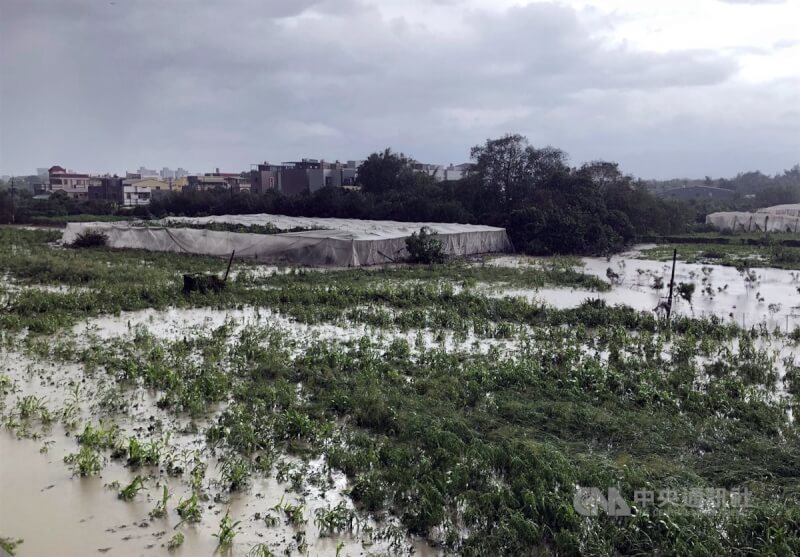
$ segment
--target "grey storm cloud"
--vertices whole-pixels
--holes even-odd
[[[557,3],[535,3],[501,12],[452,8],[456,29],[440,30],[440,22],[385,15],[376,4],[354,0],[234,0],[110,1],[5,0],[0,26],[6,48],[0,51],[0,171],[28,172],[55,162],[84,170],[119,171],[142,164],[180,166],[200,170],[221,166],[235,171],[259,160],[282,160],[302,156],[360,158],[387,145],[433,162],[462,162],[472,144],[509,131],[527,133],[534,142],[561,146],[581,158],[630,158],[632,171],[645,175],[666,172],[662,146],[672,144],[653,124],[670,105],[659,105],[660,97],[681,105],[679,91],[709,91],[726,85],[739,70],[735,53],[706,50],[648,52],[600,38],[599,27],[613,28],[611,17],[587,24],[572,7]],[[699,119],[665,125],[662,133],[691,134],[692,126],[707,130],[707,121]],[[734,149],[708,166],[724,171],[742,156]],[[640,114],[631,109],[631,99],[648,99]],[[790,113],[787,126],[797,131],[800,119]],[[648,146],[650,154],[630,150]],[[436,3],[448,10],[454,1]],[[695,171],[692,164],[674,170]],[[603,138],[593,148],[591,137]],[[604,152],[610,142],[619,148]]]

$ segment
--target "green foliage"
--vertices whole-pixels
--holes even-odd
[[[78,475],[84,477],[98,475],[104,466],[104,458],[96,450],[86,446],[81,446],[80,450],[76,453],[67,454],[64,458],[64,462],[72,467],[73,475]]]
[[[692,303],[692,297],[695,291],[696,287],[695,283],[686,283],[680,282],[677,286],[677,292],[679,296],[685,300],[690,304]]]
[[[436,235],[427,227],[422,227],[418,232],[414,232],[410,237],[406,239],[406,248],[409,254],[409,261],[413,263],[432,264],[445,262],[445,256],[442,250],[442,244]]]
[[[167,485],[166,484],[162,486],[162,493],[161,498],[157,501],[156,505],[152,511],[148,515],[153,519],[163,518],[167,516],[168,510],[167,504],[171,496]]]
[[[358,183],[365,192],[376,193],[385,193],[401,191],[410,187],[417,182],[412,166],[413,161],[402,154],[393,153],[388,147],[383,152],[371,154],[358,168]]]
[[[515,270],[460,264],[258,277],[232,287],[213,301],[201,296],[184,298],[176,281],[185,266],[202,265],[197,259],[175,256],[151,274],[163,261],[135,251],[122,256],[108,250],[67,251],[68,260],[55,256],[67,278],[87,264],[99,289],[114,283],[101,269],[108,262],[123,276],[147,261],[143,274],[173,288],[167,296],[149,303],[227,307],[245,304],[269,308],[303,323],[368,324],[364,337],[348,341],[294,338],[275,326],[230,322],[167,340],[135,327],[112,341],[88,337],[81,347],[59,347],[54,336],[26,334],[23,345],[49,361],[78,364],[122,392],[141,387],[156,395],[164,412],[213,418],[204,435],[219,462],[222,486],[242,488],[253,474],[278,472],[276,478],[301,495],[312,485],[327,487],[333,470],[347,475],[351,501],[316,510],[311,516],[320,532],[344,534],[365,524],[358,517],[391,515],[397,526],[371,530],[370,536],[387,544],[404,542],[408,531],[439,541],[444,551],[461,555],[588,554],[734,554],[744,547],[756,554],[796,554],[800,540],[797,535],[800,445],[797,424],[786,416],[798,393],[796,363],[786,361],[782,390],[770,344],[786,338],[766,331],[745,331],[719,320],[677,317],[667,325],[649,314],[591,299],[572,309],[557,309],[521,299],[488,297],[476,284],[490,281],[525,286],[563,284],[601,287],[602,283],[573,269],[574,260],[532,263]],[[629,519],[579,517],[572,506],[576,486],[618,487],[629,501],[635,489],[750,488],[754,507],[738,512],[688,512],[684,509],[641,509]],[[67,458],[76,474],[100,472],[104,450],[140,466],[172,461],[164,442],[122,438],[110,421],[87,425],[79,436],[80,452]],[[0,246],[11,276],[26,276],[32,264],[44,262],[43,236],[32,232],[13,248]],[[176,506],[181,521],[200,522],[205,465],[201,458],[186,458],[179,471],[191,485],[193,495]],[[304,545],[305,508],[300,495],[291,504],[282,500],[269,514],[297,527],[297,547]],[[58,331],[107,307],[90,303],[74,307],[53,326]],[[14,418],[40,415],[44,401],[33,399],[10,406]],[[473,339],[499,339],[487,351],[458,344]],[[228,516],[217,535],[230,537],[237,527]],[[166,509],[167,489],[155,509]],[[324,462],[320,471],[307,463]]]
[[[16,555],[16,551],[19,545],[23,543],[23,539],[17,539],[0,536],[0,549],[4,550],[7,553],[12,556]]]
[[[143,443],[133,436],[128,441],[127,464],[131,467],[136,468],[142,466],[158,466],[161,458],[161,454],[164,446],[164,442],[157,440],[153,440]]]
[[[147,488],[142,477],[137,475],[132,481],[131,483],[124,488],[119,491],[118,497],[123,500],[127,501],[131,501],[138,493]]]
[[[168,551],[173,551],[177,549],[182,546],[185,540],[184,533],[179,532],[172,536],[167,543],[167,547]]]
[[[218,547],[222,549],[227,549],[231,547],[236,534],[236,528],[240,523],[240,521],[233,522],[230,518],[229,513],[227,510],[220,523],[218,532],[214,536],[218,538]]]
[[[221,461],[221,483],[230,491],[238,491],[247,486],[251,471],[251,466],[250,462],[242,458],[235,456],[230,456]]]
[[[285,516],[287,524],[297,527],[306,524],[304,504],[293,504],[287,501],[282,497],[272,510],[278,513],[283,513]]]
[[[314,524],[319,530],[321,535],[325,535],[334,533],[351,531],[358,527],[358,518],[354,510],[348,508],[344,501],[331,508],[329,504],[326,508],[319,508],[315,510]]]
[[[198,499],[197,492],[193,492],[190,498],[184,500],[180,500],[176,509],[178,514],[182,520],[181,522],[198,523],[201,519],[202,511]]]
[[[267,544],[262,542],[251,547],[247,554],[248,557],[275,557],[275,553],[273,553]]]
[[[77,235],[74,241],[72,242],[71,247],[76,248],[86,248],[103,247],[107,245],[108,241],[108,236],[100,230],[88,230]]]
[[[266,195],[196,192],[176,193],[154,201],[148,209],[159,216],[171,214],[199,215],[203,214],[266,213],[326,217],[384,219],[411,222],[464,222],[505,227],[517,250],[533,254],[603,254],[618,250],[642,236],[653,234],[674,234],[682,232],[697,218],[697,210],[682,203],[654,196],[647,185],[623,174],[614,162],[594,161],[577,168],[569,168],[566,153],[551,147],[535,148],[521,135],[507,135],[471,148],[472,169],[464,179],[453,182],[437,182],[436,177],[402,154],[393,153],[390,149],[371,154],[359,168],[358,180],[361,190],[357,192],[331,187],[301,196],[288,197],[272,192]]]

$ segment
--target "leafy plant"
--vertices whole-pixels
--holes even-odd
[[[87,248],[102,247],[108,245],[108,236],[101,231],[91,229],[78,234],[70,246],[74,248]]]
[[[19,545],[23,543],[23,539],[17,539],[4,537],[0,536],[0,548],[7,553],[12,556],[16,555],[16,550]]]
[[[344,502],[341,502],[331,509],[330,504],[325,508],[319,508],[315,510],[315,516],[314,523],[322,534],[326,534],[335,533],[343,531],[351,531],[358,526],[358,520],[355,511],[348,509]]]
[[[181,499],[176,509],[178,514],[182,519],[181,523],[183,522],[196,523],[200,521],[202,513],[199,503],[198,497],[196,492],[193,492],[190,498],[185,500]]]
[[[178,531],[167,543],[167,548],[169,551],[173,551],[182,546],[185,540],[184,534]]]
[[[162,493],[161,497],[157,502],[155,507],[150,511],[149,516],[153,519],[159,518],[163,518],[167,515],[168,511],[168,506],[167,508],[168,501],[171,497],[171,493],[170,495],[168,487],[166,484],[162,486]]]
[[[417,232],[413,232],[411,236],[406,239],[406,248],[409,254],[409,261],[413,263],[432,264],[445,262],[445,256],[443,252],[441,240],[427,227],[423,227]]]
[[[118,497],[123,500],[127,501],[131,501],[140,491],[146,488],[144,480],[141,476],[137,475],[130,484],[129,484],[119,492]]]
[[[72,467],[73,475],[79,475],[83,477],[95,475],[99,474],[104,465],[104,458],[95,450],[87,446],[81,446],[80,450],[76,453],[67,454],[64,458],[64,462]]]
[[[677,286],[677,292],[679,296],[685,300],[691,305],[693,295],[695,291],[696,285],[693,283],[688,283],[680,282]]]
[[[231,548],[236,533],[236,528],[240,523],[240,521],[233,522],[230,518],[229,512],[227,510],[220,523],[218,532],[214,536],[218,538],[218,546],[223,549]]]
[[[247,554],[248,557],[276,557],[276,554],[272,552],[267,544],[262,542],[251,547]]]

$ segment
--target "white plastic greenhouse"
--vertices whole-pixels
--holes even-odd
[[[477,225],[434,223],[418,223],[348,219],[292,217],[278,215],[259,214],[255,215],[229,215],[193,218],[185,217],[171,217],[161,221],[113,223],[100,222],[68,224],[63,236],[63,243],[72,243],[78,235],[90,231],[98,231],[107,235],[109,247],[223,256],[236,252],[236,257],[274,263],[305,265],[362,266],[402,261],[408,256],[405,240],[423,227],[428,227],[442,242],[443,252],[449,255],[467,255],[510,251],[512,247],[505,230],[501,228]],[[303,229],[299,231],[267,234],[247,232],[211,230],[203,227],[213,224],[272,227],[285,231]]]
[[[780,205],[759,209],[755,213],[745,212],[720,212],[707,215],[706,223],[720,230],[727,230],[737,232],[786,232],[795,233],[800,232],[800,204],[792,204],[790,205]]]

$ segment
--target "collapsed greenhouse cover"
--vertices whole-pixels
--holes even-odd
[[[800,204],[786,204],[758,209],[755,213],[747,212],[718,212],[707,215],[706,223],[720,230],[728,230],[736,232],[784,232],[795,233],[800,232]]]
[[[63,235],[64,243],[70,244],[81,234],[91,231],[101,232],[107,236],[107,245],[114,248],[126,248],[220,256],[228,256],[235,250],[236,257],[268,262],[282,262],[305,265],[361,266],[397,262],[407,258],[406,239],[426,226],[441,242],[444,254],[460,256],[510,251],[512,246],[505,229],[480,225],[383,221],[329,218],[291,217],[281,215],[258,214],[254,215],[229,215],[202,217],[171,217],[158,221],[69,223]],[[276,233],[251,233],[248,229],[270,230]]]

